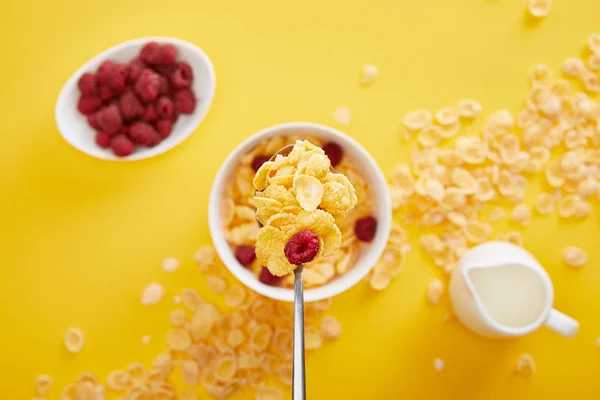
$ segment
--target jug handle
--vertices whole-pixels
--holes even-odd
[[[555,309],[552,309],[549,314],[547,320],[545,321],[545,325],[556,332],[565,336],[571,337],[575,335],[579,328],[579,322],[563,313]]]

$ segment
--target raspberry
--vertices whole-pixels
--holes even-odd
[[[130,127],[128,136],[133,142],[150,147],[153,147],[161,141],[161,138],[157,131],[149,124],[144,122],[134,122]]]
[[[154,105],[152,104],[148,104],[145,110],[141,116],[142,121],[148,122],[152,122],[158,119],[158,116]]]
[[[172,129],[172,123],[170,120],[166,119],[160,119],[155,123],[155,127],[161,138],[164,139],[168,137],[171,133]]]
[[[286,257],[291,264],[298,265],[307,263],[313,260],[319,252],[320,246],[320,241],[318,236],[310,230],[305,229],[297,233],[289,239],[284,249],[284,253]]]
[[[87,115],[87,121],[90,126],[95,129],[99,129],[98,124],[97,126],[96,115],[94,114],[91,114]]]
[[[84,73],[80,78],[78,82],[78,86],[82,94],[87,95],[91,95],[95,94],[96,88],[96,75],[89,73]]]
[[[159,93],[161,95],[165,95],[169,93],[171,88],[169,82],[169,80],[163,76],[160,76],[160,80]]]
[[[373,216],[369,216],[357,220],[355,224],[354,231],[357,238],[362,241],[367,242],[372,241],[375,235],[377,226],[377,221]]]
[[[129,69],[127,65],[114,63],[107,67],[106,77],[107,84],[113,91],[117,93],[121,93],[125,89],[129,72]]]
[[[146,68],[142,71],[140,76],[136,82],[134,88],[141,100],[147,103],[155,100],[158,96],[160,88],[160,76],[151,69]]]
[[[109,135],[114,135],[118,133],[123,123],[121,115],[117,106],[113,104],[104,108],[100,110],[96,113],[96,122],[99,128],[104,132]]]
[[[177,65],[175,64],[159,64],[155,65],[152,65],[152,69],[158,73],[160,75],[166,78],[170,77],[177,67]]]
[[[96,134],[95,141],[97,145],[103,148],[107,148],[110,146],[111,140],[111,136],[99,130]]]
[[[120,128],[119,133],[119,134],[128,135],[130,129],[129,126],[124,125]]]
[[[182,62],[177,64],[177,67],[174,71],[171,76],[171,82],[174,88],[180,89],[190,87],[193,79],[193,73],[191,68],[189,64],[184,62]]]
[[[145,45],[142,48],[140,53],[140,57],[143,62],[147,64],[150,64],[155,52],[159,46],[158,43],[154,42],[150,42]]]
[[[109,72],[113,66],[114,62],[109,60],[105,60],[107,61],[102,62],[99,67],[97,72],[96,83],[97,81],[97,86],[104,86],[108,85],[109,77]]]
[[[102,105],[102,100],[100,97],[93,95],[87,95],[83,94],[80,98],[78,102],[77,107],[80,113],[87,115],[92,113],[98,110]]]
[[[136,118],[144,113],[145,108],[134,93],[130,89],[121,95],[120,100],[120,109],[123,116],[126,120],[130,120]]]
[[[241,265],[246,267],[251,265],[256,258],[255,248],[250,246],[238,246],[235,251],[235,257]]]
[[[190,114],[194,111],[196,104],[196,99],[194,94],[191,90],[187,89],[183,89],[176,92],[174,97],[175,107],[178,111],[184,114]]]
[[[105,103],[113,98],[115,94],[112,89],[107,86],[100,86],[98,89],[98,95]]]
[[[283,276],[281,277],[273,275],[266,267],[263,267],[259,276],[259,281],[264,284],[272,286],[276,286],[277,285],[281,282],[284,277]]]
[[[251,164],[252,169],[256,172],[265,162],[269,161],[271,157],[269,156],[259,155],[254,157]]]
[[[141,74],[142,70],[146,68],[145,64],[140,58],[136,58],[129,63],[129,71],[128,82],[131,84],[135,83]]]
[[[325,153],[329,159],[332,166],[333,167],[337,166],[341,161],[343,157],[344,152],[341,146],[336,143],[332,142],[328,142],[322,148]]]
[[[170,118],[172,115],[174,111],[174,106],[172,100],[165,96],[161,96],[158,100],[156,104],[156,110],[159,117]]]
[[[134,149],[134,144],[124,135],[118,135],[111,138],[110,145],[114,154],[119,157],[124,157],[129,155],[133,153]]]
[[[152,54],[152,59],[151,64],[171,64],[175,63],[177,56],[177,51],[174,45],[168,44],[160,45],[156,49]]]

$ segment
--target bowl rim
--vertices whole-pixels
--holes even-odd
[[[366,276],[373,268],[385,249],[392,226],[392,217],[391,202],[387,182],[379,166],[367,150],[355,140],[346,134],[334,128],[328,126],[310,122],[287,122],[268,127],[248,137],[231,152],[222,164],[215,176],[210,194],[208,211],[210,234],[217,253],[229,271],[243,284],[257,293],[276,300],[292,302],[294,297],[294,288],[285,288],[266,285],[258,281],[255,276],[248,274],[235,258],[225,238],[221,215],[222,195],[226,189],[228,175],[244,154],[265,139],[297,130],[319,130],[339,143],[344,147],[352,147],[353,151],[372,169],[376,178],[376,182],[370,182],[376,191],[380,193],[383,210],[378,211],[378,234],[364,255],[359,270],[357,265],[353,266],[354,274],[345,274],[338,278],[321,286],[304,290],[305,303],[326,299],[342,293],[354,286]]]
[[[181,144],[186,139],[191,136],[206,116],[212,105],[216,89],[216,73],[210,57],[198,46],[183,39],[165,36],[149,36],[131,39],[112,46],[95,55],[87,61],[72,74],[62,87],[56,102],[54,112],[55,121],[60,134],[66,142],[79,151],[95,158],[110,161],[123,162],[136,161],[154,157],[169,151]],[[102,59],[107,59],[113,54],[123,49],[152,41],[172,44],[178,47],[183,47],[197,54],[208,71],[210,87],[202,99],[205,105],[202,111],[195,112],[188,117],[193,118],[189,128],[172,139],[168,146],[162,148],[158,146],[142,152],[135,152],[130,156],[122,158],[106,153],[101,149],[97,152],[91,151],[84,146],[79,146],[65,132],[71,129],[60,115],[62,107],[66,107],[67,88],[77,85],[77,81],[82,74],[90,69],[91,65]]]

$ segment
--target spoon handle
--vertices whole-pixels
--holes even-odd
[[[294,270],[295,281],[294,282],[294,325],[293,348],[293,380],[292,391],[293,393],[292,400],[306,400],[305,363],[304,332],[304,307],[303,284],[302,276],[303,266],[301,265]]]

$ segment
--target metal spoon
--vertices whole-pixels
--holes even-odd
[[[293,347],[293,377],[292,388],[293,400],[306,400],[305,362],[304,329],[304,306],[303,283],[302,276],[304,265],[300,263],[294,270],[294,324]],[[273,161],[277,155],[287,155],[295,145],[289,145],[282,148],[271,157],[269,161]],[[262,227],[261,223],[257,221],[260,227]]]

